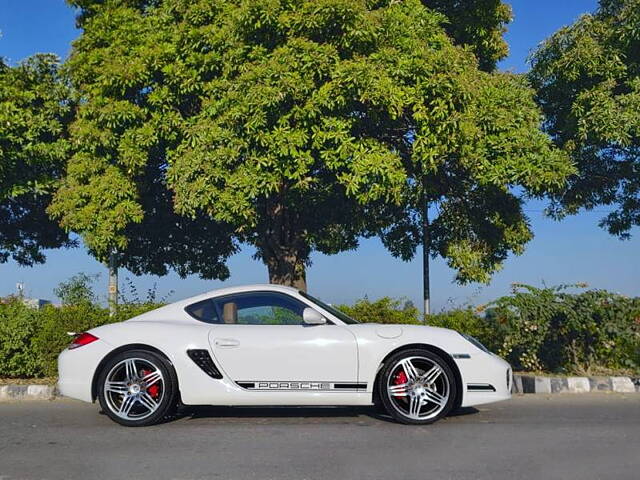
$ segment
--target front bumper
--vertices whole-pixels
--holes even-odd
[[[511,367],[506,361],[496,355],[482,352],[471,356],[471,358],[456,360],[459,369],[462,377],[463,389],[463,398],[461,406],[465,407],[501,401],[511,398],[511,388],[513,381]]]
[[[87,402],[93,402],[92,389],[92,384],[95,373],[102,359],[112,350],[111,346],[100,339],[87,345],[71,350],[65,349],[58,357],[58,390],[61,395]]]

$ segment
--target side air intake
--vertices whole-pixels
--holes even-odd
[[[222,375],[214,363],[208,351],[204,349],[192,349],[187,351],[188,355],[200,369],[204,371],[206,374],[215,379],[221,379]]]

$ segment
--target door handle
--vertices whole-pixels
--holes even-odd
[[[240,343],[238,340],[234,339],[224,338],[220,338],[222,339],[216,339],[215,341],[215,345],[219,347],[223,347],[228,348],[236,347],[240,345]]]

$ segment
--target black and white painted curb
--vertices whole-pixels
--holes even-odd
[[[548,394],[571,393],[577,394],[595,392],[640,393],[640,378],[624,377],[619,376],[611,377],[555,377],[515,374],[511,393],[518,394]],[[52,400],[59,396],[55,386],[35,384],[31,385],[0,385],[0,402],[7,401],[42,400]]]
[[[514,374],[512,393],[527,394],[587,393],[594,392],[640,393],[640,378],[635,378],[620,376],[573,377],[552,377]]]
[[[39,400],[53,400],[57,395],[57,390],[55,386],[33,384],[35,385],[0,385],[0,402],[5,401]]]

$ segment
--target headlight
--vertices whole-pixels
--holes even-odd
[[[488,348],[484,346],[481,342],[474,337],[473,336],[462,333],[460,334],[468,341],[481,350],[487,353],[491,353]]]

